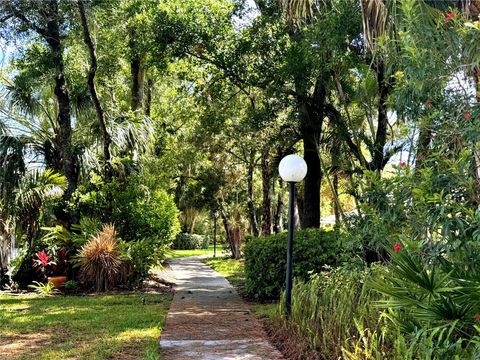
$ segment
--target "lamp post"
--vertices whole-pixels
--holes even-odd
[[[293,274],[292,269],[293,243],[294,231],[294,211],[295,189],[295,183],[302,181],[307,173],[307,166],[305,160],[300,156],[292,154],[287,156],[282,159],[279,165],[279,173],[282,179],[289,184],[289,202],[288,225],[288,236],[286,262],[286,291],[285,306],[287,317],[291,312],[291,298]]]
[[[216,210],[214,213],[214,228],[213,233],[214,249],[214,253],[213,257],[216,257],[216,243],[217,225],[218,213]]]

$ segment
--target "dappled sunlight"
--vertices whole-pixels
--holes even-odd
[[[11,354],[11,358],[22,358],[32,355],[38,355],[41,359],[114,358],[136,358],[146,351],[153,356],[158,352],[157,342],[171,298],[169,295],[159,295],[146,294],[142,295],[90,296],[80,297],[76,296],[43,298],[38,296],[20,297],[4,296],[0,297],[0,312],[3,323],[0,329],[0,354]],[[141,300],[143,296],[145,305]]]
[[[139,329],[135,329],[129,330],[119,333],[115,336],[115,340],[122,341],[132,341],[150,339],[157,338],[160,334],[160,330],[161,329],[152,327],[152,328]]]

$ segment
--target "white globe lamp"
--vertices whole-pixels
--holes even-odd
[[[282,179],[287,182],[291,182],[295,183],[299,182],[303,180],[307,173],[307,164],[303,158],[294,154],[292,154],[287,156],[282,159],[279,165],[279,173]]]

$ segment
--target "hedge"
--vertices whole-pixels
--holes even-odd
[[[209,243],[209,237],[204,235],[193,234],[185,233],[180,233],[174,240],[172,248],[178,250],[187,250],[204,249],[208,249]]]
[[[245,246],[244,250],[245,264],[246,288],[247,295],[260,300],[274,299],[278,298],[285,283],[287,236],[286,231],[284,233],[250,239]],[[314,273],[318,273],[327,265],[334,265],[340,252],[338,233],[334,231],[326,231],[318,229],[303,229],[295,232],[293,251],[293,275],[306,281]]]

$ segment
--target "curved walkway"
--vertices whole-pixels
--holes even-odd
[[[171,259],[170,265],[173,272],[176,292],[168,314],[165,327],[160,341],[162,360],[257,360],[284,360],[281,355],[268,341],[262,326],[257,320],[227,280],[209,267],[201,262],[201,257]]]

